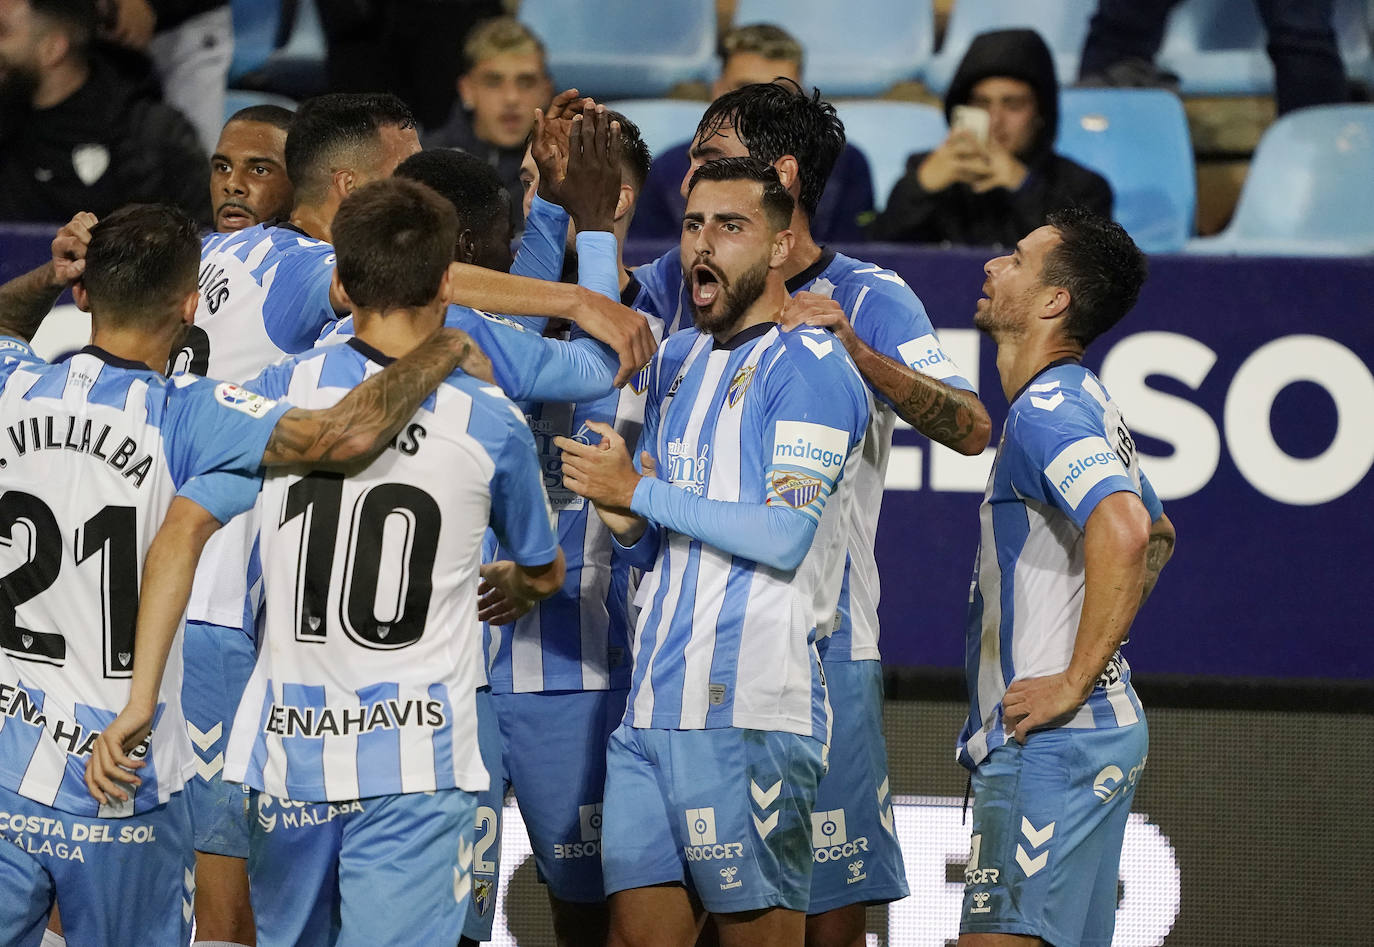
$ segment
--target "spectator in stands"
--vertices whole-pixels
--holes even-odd
[[[804,54],[798,41],[777,25],[757,24],[733,29],[722,40],[722,70],[712,87],[713,100],[747,85],[787,78],[801,85]],[[864,240],[862,227],[873,212],[873,186],[868,162],[860,150],[847,144],[837,161],[811,222],[812,234],[820,243]],[[653,167],[646,182],[628,235],[633,239],[678,239],[686,204],[684,188],[690,164],[688,140],[654,157]]]
[[[79,211],[90,211],[101,217],[129,202],[172,202],[202,221],[207,221],[205,157],[193,128],[181,114],[160,102],[156,88],[134,82],[91,51],[98,20],[95,0],[0,0],[0,220],[65,221]]]
[[[984,33],[974,38],[957,71],[945,99],[946,116],[951,120],[956,106],[970,105],[988,112],[986,143],[972,129],[956,128],[935,151],[910,156],[904,177],[896,184],[886,205],[868,231],[872,240],[1012,246],[1025,234],[1042,225],[1048,212],[1076,205],[1108,217],[1112,207],[1111,187],[1101,176],[1052,151],[1058,124],[1058,87],[1052,57],[1043,39],[1034,30],[1016,29]]]
[[[529,29],[512,17],[500,17],[483,23],[471,32],[464,47],[464,72],[458,82],[460,102],[447,124],[424,137],[424,147],[455,147],[480,157],[496,167],[511,196],[511,220],[517,232],[523,229],[521,167],[527,138],[533,126],[535,109],[547,106],[552,96],[552,84],[547,71],[544,45]]]
[[[215,230],[222,232],[238,231],[273,219],[289,217],[293,204],[293,188],[286,171],[285,144],[293,115],[289,110],[275,105],[257,105],[238,110],[224,126],[210,160],[210,190]]]
[[[1333,0],[1255,0],[1269,37],[1267,51],[1274,65],[1277,112],[1281,115],[1306,106],[1345,102],[1350,94],[1333,27]],[[1100,0],[1083,47],[1080,65],[1080,84],[1092,86],[1162,86],[1177,89],[1178,77],[1159,69],[1153,61],[1162,43],[1168,14],[1179,0]]]

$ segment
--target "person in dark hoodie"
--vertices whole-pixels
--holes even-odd
[[[0,220],[58,222],[87,210],[102,218],[127,202],[174,203],[202,223],[208,223],[208,168],[196,132],[180,113],[160,101],[155,80],[140,81],[92,46],[98,24],[96,0],[0,0]]]
[[[895,185],[887,204],[868,230],[871,240],[1011,246],[1026,233],[1041,225],[1050,211],[1076,205],[1108,217],[1112,211],[1112,192],[1105,178],[1052,151],[1058,125],[1058,86],[1051,54],[1042,38],[1033,30],[1017,29],[982,33],[974,39],[957,70],[946,97],[945,110],[952,127],[955,106],[968,105],[988,112],[988,132],[985,144],[971,129],[956,127],[936,150],[910,156],[905,176]]]

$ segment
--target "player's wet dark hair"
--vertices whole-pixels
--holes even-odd
[[[753,181],[762,185],[762,206],[768,223],[776,232],[787,229],[791,221],[795,203],[791,195],[782,185],[776,170],[769,164],[755,157],[731,157],[708,162],[698,168],[689,181],[689,194],[702,181]]]
[[[332,163],[339,161],[341,156],[374,147],[382,126],[393,126],[404,129],[415,127],[415,119],[409,108],[396,96],[384,93],[332,93],[311,98],[302,103],[293,116],[285,147],[287,174],[295,187],[298,198],[318,199],[328,187]]]
[[[1064,325],[1065,336],[1085,346],[1118,323],[1135,304],[1148,273],[1147,259],[1122,227],[1110,219],[1080,208],[1072,208],[1049,213],[1045,222],[1059,233],[1060,243],[1049,252],[1042,267],[1041,280],[1044,285],[1067,288],[1071,299]]]
[[[385,311],[392,308],[426,306],[435,299],[446,269],[452,261],[458,229],[457,215],[451,204],[430,188],[413,180],[389,178],[358,188],[343,201],[331,226],[338,276],[350,300],[358,307]]]
[[[420,182],[432,189],[452,205],[458,217],[458,231],[469,230],[480,240],[496,232],[497,225],[507,223],[510,217],[509,194],[497,170],[481,158],[455,149],[442,148],[425,150],[411,155],[397,167],[394,176]],[[509,228],[505,227],[505,237],[509,239]]]
[[[240,109],[232,115],[226,124],[237,121],[262,123],[271,125],[283,131],[290,132],[294,115],[292,111],[281,106],[269,104],[257,104]]]
[[[636,193],[641,189],[652,165],[652,155],[637,124],[620,112],[608,109],[605,113],[610,119],[619,123],[621,132],[621,154],[622,166],[629,171]]]
[[[782,77],[772,82],[749,85],[719,97],[707,109],[697,128],[696,140],[708,137],[725,126],[731,126],[735,135],[748,150],[750,156],[771,163],[788,154],[799,162],[800,202],[808,216],[813,216],[835,163],[846,145],[844,126],[832,105],[821,99],[819,88],[809,98],[796,83]]]
[[[88,294],[94,319],[125,326],[143,325],[152,330],[161,326],[170,305],[175,305],[196,289],[200,257],[199,227],[185,212],[171,205],[143,204],[126,206],[103,218],[92,230],[81,281]]]

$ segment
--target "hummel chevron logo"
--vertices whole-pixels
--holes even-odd
[[[751,814],[756,829],[761,839],[765,839],[777,825],[779,820],[779,812],[774,812],[769,815],[767,819],[761,820],[757,815]]]
[[[1043,828],[1038,830],[1023,815],[1021,826],[1021,832],[1030,843],[1032,848],[1038,848],[1044,845],[1053,835],[1056,824],[1053,820]]]
[[[1054,411],[1064,400],[1064,396],[1062,392],[1056,392],[1053,396],[1046,398],[1030,395],[1031,404],[1046,411]]]
[[[221,737],[223,726],[222,722],[217,722],[209,731],[203,732],[192,723],[187,720],[187,729],[193,744],[201,750],[206,752]]]
[[[817,359],[821,359],[828,355],[832,350],[833,346],[833,340],[828,340],[822,343],[813,342],[808,336],[802,335],[801,340],[806,347]]]
[[[1030,858],[1022,846],[1018,844],[1016,851],[1016,860],[1027,878],[1031,877],[1044,868],[1047,863],[1049,855],[1048,851],[1042,853],[1034,858]]]
[[[468,873],[464,870],[455,867],[453,888],[455,901],[461,905],[466,903],[471,889],[471,882]]]
[[[755,805],[762,809],[767,809],[777,800],[781,789],[781,780],[778,780],[769,790],[762,790],[751,778],[750,783],[750,791]]]
[[[199,777],[207,781],[211,780],[223,769],[224,763],[224,757],[222,752],[217,754],[213,759],[208,760],[196,759],[195,766],[196,772]]]
[[[461,870],[465,872],[471,869],[474,849],[472,843],[468,842],[464,840],[460,840],[458,850],[458,863]]]
[[[889,778],[885,777],[883,781],[877,790],[877,796],[881,824],[889,833],[895,837],[895,831],[893,810],[889,797]]]

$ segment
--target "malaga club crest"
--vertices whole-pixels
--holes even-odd
[[[740,369],[731,382],[727,394],[727,402],[730,408],[737,406],[751,383],[756,371],[756,366],[750,365]]]
[[[782,471],[774,474],[771,484],[773,492],[791,507],[800,508],[807,506],[818,496],[822,486],[821,481],[815,477],[789,471]]]
[[[492,880],[476,879],[474,883],[473,894],[473,900],[479,914],[484,916],[490,907],[492,902],[493,884]]]

